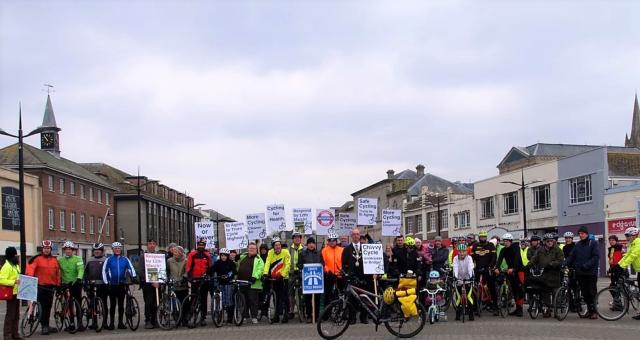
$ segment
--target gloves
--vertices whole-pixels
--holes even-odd
[[[83,281],[82,279],[78,278],[75,282],[74,284],[77,285],[82,285]]]
[[[137,277],[133,277],[132,279],[132,283],[137,284],[141,283],[140,282],[139,278]]]
[[[252,277],[247,280],[252,284],[254,284],[256,282],[256,278]]]

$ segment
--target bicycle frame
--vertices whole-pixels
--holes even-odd
[[[385,320],[381,320],[380,313],[384,305],[383,297],[370,292],[358,287],[351,285],[353,284],[348,283],[344,293],[341,298],[345,304],[348,300],[348,296],[352,297],[358,302],[358,306],[364,308],[371,317],[377,326]],[[364,298],[372,305],[370,306],[366,304]],[[378,300],[376,304],[371,298]]]

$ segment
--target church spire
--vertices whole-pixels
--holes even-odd
[[[638,97],[636,92],[635,98],[633,114],[632,123],[631,135],[625,138],[625,147],[633,147],[640,148],[640,108],[638,102]]]
[[[51,128],[58,131],[60,130],[57,126],[57,125],[52,105],[50,96],[48,93],[47,98],[42,126],[43,127]]]
[[[51,101],[50,95],[48,92],[43,121],[41,127],[45,129],[41,133],[41,149],[49,152],[55,156],[59,158],[60,154],[59,131],[61,130],[57,125]]]

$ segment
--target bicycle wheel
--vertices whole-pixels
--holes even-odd
[[[184,300],[182,304],[182,308],[183,318],[186,323],[188,328],[195,328],[197,324],[198,318],[200,314],[200,304],[198,295],[194,294],[189,294]]]
[[[436,313],[436,309],[434,306],[430,306],[428,310],[428,315],[430,325],[435,323],[436,316],[435,318]]]
[[[483,298],[484,300],[484,289],[482,285],[478,285],[476,289],[475,290],[476,294],[474,296],[476,300],[474,301],[475,303],[474,308],[475,306],[475,314],[479,317],[481,316],[484,305]]]
[[[443,291],[442,296],[443,302],[442,300],[440,308],[442,312],[447,312],[452,303],[451,294],[450,288],[446,287],[444,293]]]
[[[350,303],[339,300],[335,300],[325,307],[325,308],[317,322],[317,333],[324,339],[331,340],[339,337],[346,331],[349,326],[349,317],[350,313],[353,309],[353,307]]]
[[[615,321],[623,317],[629,311],[629,300],[626,294],[621,292],[617,287],[608,287],[601,290],[597,293],[595,301],[596,305],[596,312],[600,318],[609,321]]]
[[[499,302],[499,312],[501,317],[504,318],[509,314],[509,291],[508,286],[503,285],[500,289]]]
[[[166,330],[170,330],[176,328],[180,319],[180,307],[176,303],[177,298],[170,296],[165,296],[158,307],[156,317],[158,324],[162,329]]]
[[[138,303],[135,297],[131,296],[132,295],[127,294],[125,298],[125,313],[127,326],[133,331],[136,331],[139,325],[140,319],[140,312]]]
[[[567,295],[567,291],[566,287],[560,287],[556,292],[554,298],[554,314],[555,318],[559,321],[563,321],[567,316],[569,311],[569,307]]]
[[[425,307],[420,303],[416,301],[417,315],[412,317],[406,318],[400,308],[396,308],[396,315],[393,316],[391,320],[384,322],[385,328],[393,335],[399,338],[410,338],[420,333],[426,323],[427,315]]]
[[[94,300],[94,309],[93,314],[94,312],[93,320],[95,327],[95,331],[100,333],[106,323],[106,319],[107,317],[105,311],[105,307],[103,302],[102,299],[95,297]]]
[[[536,319],[539,315],[539,304],[538,295],[536,294],[532,294],[530,300],[528,311],[529,315],[530,315],[531,319]]]
[[[20,328],[21,335],[24,337],[29,337],[34,334],[38,327],[40,322],[40,303],[36,302],[31,302],[31,310],[27,309],[24,314],[21,321]]]
[[[81,307],[79,302],[73,298],[70,298],[71,303],[68,305],[64,315],[65,315],[65,319],[64,323],[67,325],[66,330],[71,334],[75,334],[79,330],[83,329],[82,326],[82,312]]]
[[[221,327],[223,324],[223,319],[224,315],[222,305],[220,293],[214,293],[214,294],[211,300],[211,312],[212,320],[214,324],[217,328]]]
[[[65,326],[64,323],[65,317],[64,317],[66,309],[66,304],[62,296],[58,295],[55,299],[54,308],[54,319],[56,327],[59,333],[60,333]]]
[[[306,309],[304,297],[303,295],[300,287],[298,287],[295,291],[295,303],[297,308],[299,321],[302,323],[306,322],[309,316],[306,315]]]
[[[234,313],[233,317],[234,321],[235,326],[241,326],[243,322],[244,318],[244,311],[246,306],[244,297],[238,290],[234,295],[234,307],[233,309]]]
[[[272,324],[274,319],[276,315],[276,308],[277,304],[275,291],[271,290],[268,297],[267,304],[267,315],[269,323]]]

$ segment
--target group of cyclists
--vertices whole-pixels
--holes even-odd
[[[205,240],[198,240],[196,249],[189,252],[179,245],[170,244],[166,255],[167,281],[171,280],[175,294],[182,301],[190,294],[198,294],[201,314],[196,325],[206,326],[208,299],[215,289],[220,290],[228,324],[232,322],[233,308],[233,279],[249,282],[239,289],[247,304],[242,316],[254,324],[259,322],[259,315],[266,316],[264,298],[266,291],[275,291],[275,312],[269,321],[287,323],[293,314],[295,297],[291,296],[290,285],[299,285],[304,264],[320,263],[324,271],[324,301],[320,301],[318,295],[303,295],[305,322],[319,315],[321,303],[324,307],[337,298],[346,283],[345,277],[355,278],[362,289],[373,291],[387,279],[409,276],[416,277],[419,288],[442,281],[444,275],[452,275],[455,288],[456,319],[468,312],[468,320],[474,320],[474,299],[472,285],[485,285],[488,296],[481,297],[488,309],[498,316],[498,277],[506,277],[510,286],[515,309],[508,315],[522,317],[527,281],[532,268],[538,270],[543,287],[542,298],[545,304],[550,305],[554,292],[561,284],[565,267],[573,271],[568,288],[580,290],[588,309],[585,318],[596,319],[595,302],[599,257],[598,244],[584,226],[578,230],[579,241],[575,242],[573,232],[563,234],[565,242],[559,245],[555,233],[518,240],[509,233],[489,239],[485,231],[462,238],[452,238],[448,247],[439,236],[429,243],[409,235],[395,237],[394,244],[386,245],[384,255],[385,275],[364,275],[362,244],[374,242],[369,235],[361,235],[359,229],[353,229],[349,237],[341,238],[331,232],[321,248],[311,236],[303,245],[303,235],[294,231],[289,244],[274,236],[269,244],[250,242],[244,254],[223,248],[216,252],[207,250]],[[123,251],[123,245],[117,241],[111,244],[112,254],[106,257],[104,244],[93,244],[93,256],[85,263],[76,253],[77,247],[71,240],[63,243],[61,256],[52,256],[52,241],[44,240],[40,253],[29,260],[26,274],[38,278],[41,335],[47,335],[58,330],[49,325],[54,294],[60,288],[69,289],[71,296],[78,301],[82,300],[83,288],[90,282],[105,309],[102,328],[108,330],[128,328],[123,320],[125,294],[129,284],[138,284],[143,293],[145,329],[157,328],[158,291],[166,287],[162,282],[146,282],[144,260],[140,260],[137,270]],[[640,271],[640,244],[638,240],[638,228],[630,227],[625,232],[629,247],[624,255],[616,237],[611,236],[608,256],[612,286],[629,265]],[[362,310],[354,310],[349,316],[349,323],[368,323],[368,314]],[[152,239],[147,242],[147,253],[157,253],[157,243]],[[459,302],[464,299],[469,308],[462,309]],[[64,330],[78,330],[72,322]],[[550,309],[546,309],[543,317],[550,317]],[[187,325],[183,319],[179,325]]]

